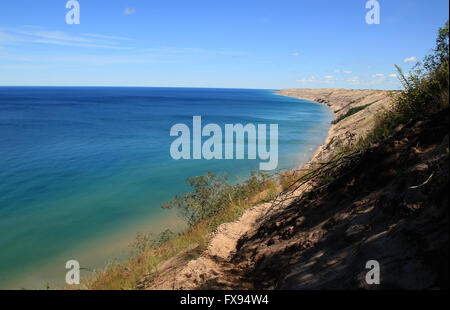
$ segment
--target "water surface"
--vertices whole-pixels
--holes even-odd
[[[169,136],[170,128],[178,122],[191,126],[193,115],[202,115],[202,123],[231,124],[241,123],[268,124],[276,123],[279,127],[279,169],[294,168],[305,162],[325,139],[332,116],[328,108],[311,102],[276,95],[273,90],[160,88],[102,88],[0,87],[0,288],[15,288],[24,287],[43,288],[47,282],[58,283],[64,279],[66,260],[77,258],[84,267],[97,267],[114,257],[123,257],[128,245],[138,231],[159,231],[167,227],[175,230],[183,225],[177,217],[159,207],[170,198],[187,190],[185,179],[189,176],[201,175],[211,171],[230,174],[233,180],[243,179],[259,167],[259,160],[173,160],[170,156],[170,144],[175,139]]]

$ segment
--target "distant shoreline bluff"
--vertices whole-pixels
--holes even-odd
[[[333,147],[339,140],[343,142],[350,142],[355,141],[366,134],[372,128],[376,114],[390,107],[391,103],[391,95],[397,93],[397,91],[376,90],[369,90],[335,89],[331,88],[323,89],[293,88],[286,88],[275,93],[278,95],[307,100],[324,105],[330,108],[336,120],[343,119],[336,123],[332,123],[328,131],[327,137],[323,145],[319,146],[311,158],[303,167],[308,167],[313,164],[325,160]],[[365,107],[364,109],[347,117],[344,117],[350,110],[359,107]]]

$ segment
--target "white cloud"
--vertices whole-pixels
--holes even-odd
[[[394,78],[398,77],[397,76],[397,74],[393,73],[394,74],[390,74],[389,77]]]
[[[83,35],[90,37],[102,39],[111,40],[131,40],[131,39],[124,37],[114,36],[110,36],[106,35],[96,34],[87,33]]]
[[[297,57],[300,55],[298,52],[296,52],[292,54],[292,56]]]
[[[385,75],[381,73],[377,73],[377,74],[372,75],[372,77],[377,78],[385,78]]]
[[[302,83],[312,83],[314,82],[319,83],[334,84],[336,80],[334,76],[330,75],[328,75],[321,78],[317,78],[314,76],[312,76],[308,78],[303,78],[296,80],[297,82]]]
[[[350,78],[347,80],[349,83],[355,84],[359,84],[360,82],[360,78],[359,76],[355,76]]]
[[[23,57],[6,54],[7,55],[1,55],[0,53],[0,59],[10,60],[14,61],[25,62],[31,62],[32,60],[32,59],[27,57]],[[2,48],[1,46],[0,49]]]
[[[415,56],[411,56],[413,57],[405,58],[404,61],[405,63],[412,62],[417,62],[417,58]]]
[[[337,69],[332,72],[335,74],[343,73],[346,74],[350,74],[354,73],[350,70],[343,70]]]
[[[295,81],[302,83],[310,83],[315,81],[317,79],[313,76],[309,78],[303,78]]]
[[[127,8],[124,10],[124,14],[129,15],[137,14],[136,13],[136,9],[134,8]]]
[[[131,48],[120,46],[118,40],[129,40],[125,38],[109,36],[98,34],[93,34],[75,35],[61,31],[47,30],[43,28],[37,27],[30,29],[30,27],[23,27],[21,28],[6,28],[0,29],[4,32],[0,32],[0,38],[11,44],[32,43],[77,47],[88,48],[98,48],[107,49],[126,50]]]

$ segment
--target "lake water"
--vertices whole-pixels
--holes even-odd
[[[46,283],[61,283],[65,276],[65,262],[70,259],[78,259],[83,267],[100,267],[113,258],[126,256],[130,244],[137,232],[157,232],[167,228],[178,230],[183,224],[176,215],[160,208],[162,204],[187,190],[185,179],[189,176],[203,175],[209,171],[229,174],[234,181],[242,180],[259,167],[260,160],[174,160],[170,155],[170,145],[175,138],[169,136],[171,127],[179,122],[191,126],[193,115],[202,116],[202,123],[231,124],[279,124],[279,169],[294,168],[306,162],[317,147],[324,142],[333,115],[327,107],[310,102],[276,95],[274,90],[167,88],[0,87],[0,288],[44,288]]]

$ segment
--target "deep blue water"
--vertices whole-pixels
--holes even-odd
[[[72,258],[87,257],[85,252],[95,248],[96,261],[106,261],[112,253],[102,249],[105,243],[94,240],[106,240],[116,231],[125,231],[131,236],[142,229],[136,222],[146,222],[150,231],[165,215],[159,206],[186,190],[185,180],[188,176],[201,175],[209,171],[229,173],[234,180],[244,178],[259,167],[259,160],[173,160],[170,156],[170,144],[175,138],[169,136],[170,128],[178,122],[191,126],[193,115],[202,115],[202,123],[231,124],[241,123],[268,124],[276,123],[279,127],[279,169],[292,168],[304,163],[325,138],[332,116],[328,108],[314,103],[276,95],[273,90],[160,88],[90,88],[0,87],[0,287],[13,288],[11,284],[22,286],[65,278],[64,262]],[[90,266],[96,263],[87,259],[81,265]]]

